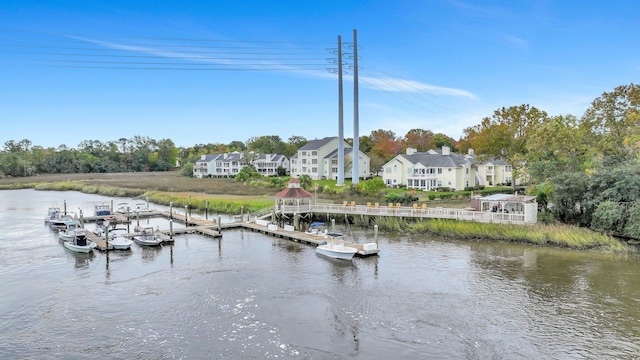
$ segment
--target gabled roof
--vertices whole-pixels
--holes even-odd
[[[322,139],[317,139],[309,141],[308,143],[301,147],[298,151],[302,150],[304,151],[313,150],[317,150],[331,141],[335,139],[339,139],[336,137],[326,137]]]
[[[467,155],[463,155],[455,153],[451,153],[450,155],[442,155],[442,151],[430,150],[427,152],[417,152],[411,155],[403,154],[397,155],[403,158],[414,164],[421,164],[427,167],[452,167],[454,168],[461,167],[468,162],[475,163],[475,159]]]
[[[337,158],[338,156],[338,149],[336,149],[325,156],[325,158]],[[353,148],[349,147],[345,147],[344,150],[344,154],[345,156],[352,153],[353,152]]]
[[[285,156],[284,155],[274,154],[259,154],[258,159],[257,157],[256,161],[269,161],[278,162],[287,160]],[[269,160],[267,160],[267,155],[271,156]]]
[[[196,161],[196,163],[201,162],[205,162],[207,163],[212,161],[218,156],[222,154],[208,154],[210,155],[205,155],[205,158],[203,159],[201,158]]]

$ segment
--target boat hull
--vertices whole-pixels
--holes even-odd
[[[333,246],[329,244],[319,245],[316,249],[316,253],[329,257],[337,259],[347,260],[351,260],[357,252],[356,248],[345,246]]]
[[[130,240],[125,238],[119,237],[108,241],[109,243],[114,249],[119,250],[126,250],[130,249],[130,248],[133,243],[134,242]]]
[[[161,239],[155,238],[151,239],[147,239],[136,236],[134,238],[135,243],[139,245],[146,246],[157,246],[161,245],[162,241]]]
[[[87,253],[92,252],[94,247],[96,246],[95,243],[90,242],[89,241],[87,245],[75,245],[74,243],[70,242],[64,242],[64,246],[68,249],[75,252],[83,253]]]

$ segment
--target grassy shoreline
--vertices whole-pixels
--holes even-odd
[[[177,207],[188,206],[193,209],[205,210],[208,206],[209,211],[232,214],[253,212],[273,205],[273,195],[278,189],[252,187],[226,179],[198,179],[183,177],[174,172],[164,173],[75,174],[49,175],[27,178],[8,178],[0,179],[0,190],[32,188],[38,190],[63,191],[79,191],[85,193],[117,197],[148,198],[151,202],[168,206],[170,202]],[[539,224],[532,226],[524,225],[492,224],[463,221],[441,220],[408,221],[400,219],[379,217],[376,221],[380,230],[410,233],[426,233],[449,238],[472,240],[524,243],[540,246],[549,246],[621,254],[635,252],[634,248],[615,238],[579,227]]]

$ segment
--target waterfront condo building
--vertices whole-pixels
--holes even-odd
[[[233,177],[238,174],[243,167],[249,164],[253,165],[260,174],[264,176],[277,176],[279,169],[289,172],[290,162],[284,155],[272,154],[259,154],[252,152],[245,153],[237,152],[205,155],[202,155],[200,159],[196,161],[193,171],[193,176],[198,178],[209,177]]]
[[[413,148],[407,148],[405,154],[399,154],[383,166],[383,180],[388,187],[397,187],[404,186],[412,189],[429,191],[444,187],[456,190],[463,190],[467,187],[482,186],[493,186],[511,183],[513,179],[511,166],[504,161],[492,159],[478,162],[472,149],[464,155],[451,152],[449,147],[443,146],[441,150],[431,150],[424,152],[418,152]]]
[[[297,178],[304,174],[308,175],[314,180],[329,179],[336,180],[338,175],[338,137],[326,137],[322,139],[312,140],[298,150],[291,158],[291,177]],[[352,178],[353,148],[348,143],[344,142],[344,160],[345,164],[344,175],[346,179]],[[359,155],[359,178],[364,179],[371,176],[370,169],[370,158],[360,150]]]

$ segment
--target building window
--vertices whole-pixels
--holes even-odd
[[[448,168],[448,172],[451,172],[453,170],[450,168]]]
[[[306,164],[306,162],[307,164],[306,159],[302,159],[302,164]]]
[[[301,154],[301,156],[306,156],[306,151],[302,151]]]
[[[302,171],[303,173],[307,171],[307,168],[306,167],[302,167]]]
[[[442,186],[442,181],[440,180],[437,181],[437,186],[440,187]]]
[[[469,174],[469,168],[465,168],[465,174]]]
[[[392,171],[391,167],[386,167],[385,169],[385,173],[391,173],[391,169]]]
[[[312,151],[311,154],[313,156],[317,156],[317,151]]]
[[[317,167],[312,167],[311,170],[312,173],[317,173]]]
[[[437,170],[437,174],[442,174],[442,168],[438,168]]]
[[[311,160],[312,165],[313,164],[317,164],[317,159],[315,158]]]
[[[452,182],[450,181],[448,181],[448,186],[451,186],[452,184]]]
[[[508,165],[509,166],[505,166],[505,171],[507,172],[511,172],[512,170],[512,166]]]

